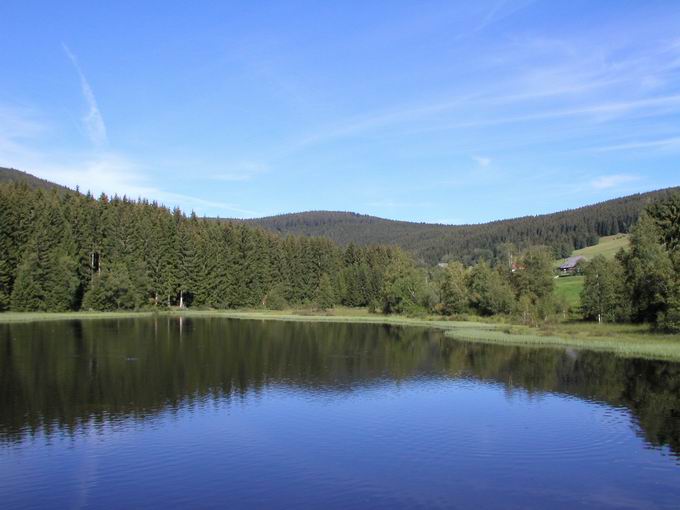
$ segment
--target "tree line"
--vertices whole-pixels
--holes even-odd
[[[212,308],[264,307],[273,309],[312,304],[324,310],[338,304],[391,313],[476,313],[484,315],[509,314],[517,309],[515,301],[554,310],[550,251],[539,247],[528,250],[522,260],[526,270],[516,274],[493,267],[483,260],[468,270],[456,261],[445,270],[418,266],[412,257],[397,247],[348,245],[344,248],[324,237],[281,236],[242,223],[201,219],[147,201],[85,194],[33,188],[19,182],[0,186],[0,309],[22,311],[125,310],[176,306]]]
[[[273,309],[310,304],[324,310],[339,304],[389,313],[460,315],[512,316],[530,325],[568,315],[569,305],[554,294],[554,251],[548,246],[534,246],[524,249],[510,242],[495,247],[499,255],[489,263],[484,257],[469,267],[454,259],[443,268],[418,265],[411,256],[397,247],[349,245],[345,248],[324,237],[282,236],[243,223],[202,219],[146,201],[68,192],[47,191],[16,183],[0,186],[0,309],[23,311],[111,310],[187,306],[209,308],[263,307]],[[586,265],[582,300],[584,317],[593,320],[647,322],[667,330],[680,330],[680,192],[648,205],[632,232],[630,249],[621,251],[613,261],[598,257]]]
[[[102,195],[97,199],[88,194],[31,188],[25,184],[12,183],[0,186],[0,309],[24,311],[112,310],[168,306],[226,308],[263,306],[273,308],[319,302],[324,308],[335,305],[364,306],[379,300],[386,269],[393,259],[404,257],[398,249],[378,246],[341,248],[328,239],[297,236],[279,237],[262,229],[226,221],[208,221],[146,201]]]

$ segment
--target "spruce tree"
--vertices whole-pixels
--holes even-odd
[[[93,277],[90,286],[84,296],[82,308],[87,310],[113,311],[118,310],[129,310],[137,308],[141,305],[144,298],[137,293],[137,288],[132,280],[125,264],[118,262],[104,269]]]
[[[19,268],[11,299],[12,307],[17,310],[56,311],[64,311],[74,308],[78,284],[75,248],[69,225],[65,221],[55,193],[45,198],[45,203],[41,205],[35,230],[33,236],[28,243],[24,252],[24,259]]]
[[[321,310],[326,310],[332,308],[335,304],[336,300],[335,293],[331,280],[331,279],[327,273],[323,273],[320,278],[318,287],[315,294],[315,302],[317,307]]]
[[[36,221],[36,214],[38,210],[35,204],[43,201],[43,193],[31,190],[24,184],[12,184],[0,186],[0,311],[6,310],[10,305],[11,296],[19,265],[27,243],[32,236]]]

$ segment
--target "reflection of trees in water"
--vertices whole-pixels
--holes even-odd
[[[475,344],[449,340],[437,331],[389,326],[210,319],[165,318],[153,320],[79,321],[0,325],[0,436],[7,440],[19,440],[27,433],[57,429],[74,431],[85,422],[95,423],[128,416],[140,419],[164,409],[190,405],[212,398],[238,398],[274,383],[302,389],[347,392],[362,386],[421,376],[465,376],[487,381],[494,381],[529,392],[558,392],[629,408],[638,419],[646,439],[656,445],[669,445],[676,453],[680,452],[680,364],[618,358],[609,354]]]

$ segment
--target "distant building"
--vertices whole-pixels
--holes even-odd
[[[441,262],[436,265],[441,268],[446,268],[448,267],[448,263],[444,262]]]
[[[578,273],[579,269],[578,265],[586,261],[585,257],[581,256],[575,256],[573,257],[569,257],[563,264],[559,266],[560,273],[564,275]]]

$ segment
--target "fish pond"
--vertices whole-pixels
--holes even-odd
[[[481,508],[488,509],[680,508],[680,363],[623,358],[600,352],[490,345],[451,339],[438,330],[370,324],[289,322],[211,318],[142,318],[0,324],[0,499],[3,508],[376,508]]]

